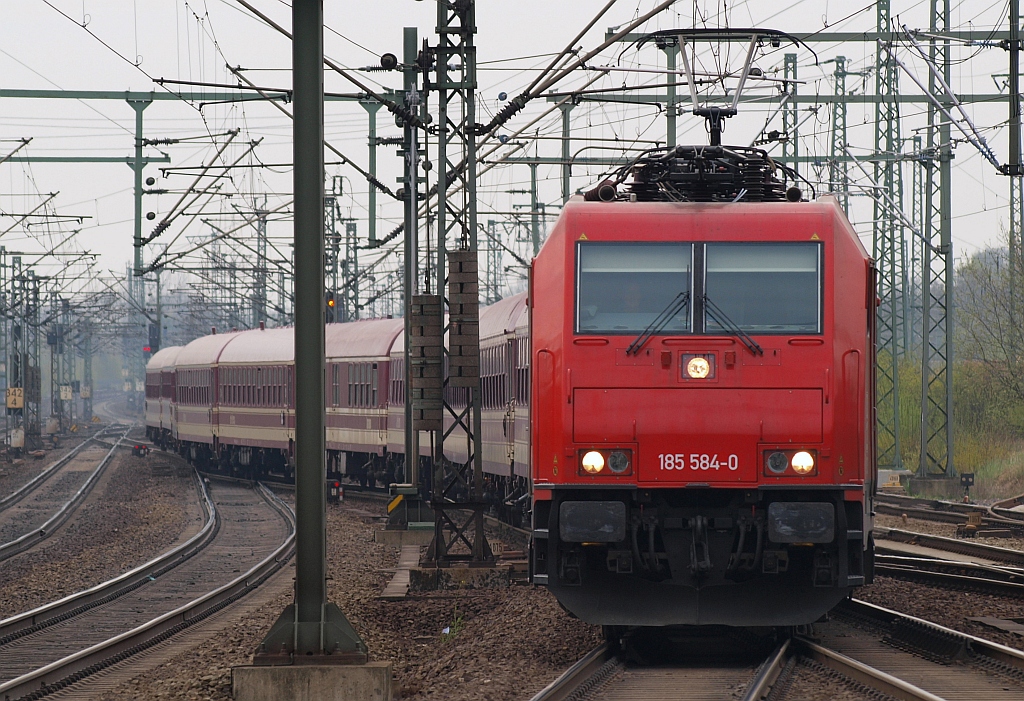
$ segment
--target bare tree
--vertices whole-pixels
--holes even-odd
[[[988,249],[977,253],[958,267],[956,279],[957,308],[956,341],[960,358],[965,361],[979,362],[985,365],[993,378],[1018,401],[1024,401],[1024,334],[1021,329],[1024,318],[1024,300],[1020,283],[1024,280],[1019,262],[1011,265],[1007,247]]]

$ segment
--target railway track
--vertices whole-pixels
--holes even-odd
[[[916,556],[876,554],[875,564],[876,573],[894,578],[964,591],[970,591],[1024,599],[1024,568],[995,565],[987,565],[954,560]]]
[[[217,484],[206,504],[210,515],[205,528],[187,544],[109,583],[0,623],[0,700],[38,698],[59,690],[166,639],[218,611],[260,585],[289,560],[294,548],[294,513],[264,486]]]
[[[913,554],[929,556],[938,553],[953,553],[969,558],[981,564],[996,564],[1000,563],[1024,566],[1024,551],[972,542],[968,540],[938,536],[899,529],[875,527],[876,552],[883,554]]]
[[[42,473],[0,502],[0,562],[34,546],[54,533],[75,511],[90,493],[131,428],[119,427],[120,434],[112,444],[103,443],[102,433],[88,439],[46,469]]]
[[[780,653],[778,648],[765,660],[754,657],[747,659],[739,658],[712,663],[662,664],[655,666],[638,666],[627,662],[613,653],[607,645],[601,645],[571,667],[565,673],[534,696],[530,701],[583,701],[588,700],[619,701],[672,699],[682,701],[695,701],[736,700],[737,691],[751,685],[759,670],[759,663],[766,667]]]
[[[860,601],[848,599],[835,610],[831,622],[816,627],[815,636],[794,635],[785,639],[761,662],[733,660],[711,664],[665,664],[654,666],[632,664],[613,654],[605,644],[594,650],[533,697],[531,701],[622,701],[638,699],[723,699],[753,701],[803,698],[809,690],[793,688],[794,675],[799,667],[808,667],[818,678],[838,682],[853,690],[875,698],[919,701],[1020,699],[1024,693],[1024,654],[1020,651]]]
[[[1024,533],[1024,512],[1011,510],[1024,502],[1024,495],[997,502],[991,505],[968,504],[957,502],[896,495],[876,495],[875,509],[877,513],[898,516],[905,515],[911,518],[948,523],[963,524],[969,514],[978,514],[981,518],[981,523],[988,527],[1005,528],[1017,533]]]

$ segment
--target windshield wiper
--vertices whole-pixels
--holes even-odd
[[[715,305],[705,293],[702,298],[706,313],[714,319],[719,325],[723,327],[733,335],[737,336],[753,355],[763,355],[763,349],[746,333],[737,325],[716,305]]]
[[[684,308],[688,308],[690,299],[690,291],[683,291],[671,300],[668,305],[633,341],[626,349],[626,355],[638,354],[649,339],[663,329],[668,323],[673,318]]]

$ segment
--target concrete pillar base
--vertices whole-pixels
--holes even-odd
[[[241,666],[232,668],[232,694],[235,701],[280,701],[286,699],[290,701],[392,701],[392,667],[390,662],[370,662],[362,665],[294,665],[272,666]]]
[[[963,496],[963,489],[960,485],[959,477],[949,478],[942,476],[922,478],[915,476],[907,480],[906,485],[909,493],[916,496],[957,500]]]
[[[390,545],[395,545],[401,547],[407,545],[427,545],[433,540],[434,534],[434,530],[393,530],[379,529],[374,531],[374,542]]]

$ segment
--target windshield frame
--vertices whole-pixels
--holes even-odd
[[[693,335],[696,319],[693,298],[693,293],[698,262],[696,251],[701,242],[682,241],[635,240],[631,241],[618,240],[614,241],[599,240],[597,241],[576,241],[574,248],[575,255],[573,289],[574,293],[573,308],[573,334],[579,336],[635,336],[639,333],[643,333],[650,322],[645,322],[641,328],[608,330],[592,329],[580,329],[580,298],[582,274],[582,258],[581,251],[584,246],[633,246],[638,245],[661,246],[689,246],[688,276],[690,281],[686,288],[674,291],[674,297],[683,292],[690,292],[690,300],[687,305],[688,327],[684,330],[673,329],[670,335]]]
[[[708,263],[707,246],[712,245],[761,245],[784,246],[788,245],[815,246],[817,254],[817,331],[769,330],[751,330],[739,325],[743,331],[752,336],[823,336],[825,332],[825,278],[826,254],[824,241],[762,240],[712,241],[680,241],[646,240],[627,241],[619,240],[576,241],[574,248],[573,308],[572,313],[573,336],[635,336],[644,330],[585,330],[580,328],[580,296],[582,256],[581,251],[583,246],[598,244],[603,245],[685,245],[690,247],[689,302],[688,306],[689,328],[685,330],[660,331],[656,336],[729,336],[734,334],[726,329],[707,331],[707,313],[701,300],[707,292],[707,267]]]
[[[783,246],[814,246],[817,254],[817,330],[809,331],[751,329],[737,323],[737,327],[751,336],[820,336],[824,334],[825,326],[824,313],[825,279],[825,258],[823,241],[705,241],[700,244],[702,252],[700,290],[702,297],[708,295],[707,283],[708,271],[708,246],[720,245],[729,246],[760,245]],[[702,306],[699,323],[701,335],[732,335],[727,329],[707,331],[707,311]],[[712,302],[717,301],[712,297]]]

